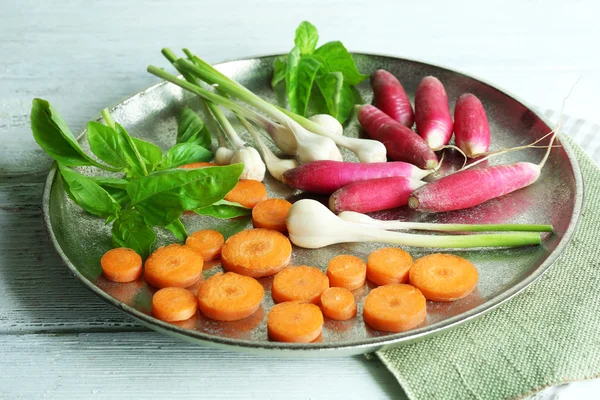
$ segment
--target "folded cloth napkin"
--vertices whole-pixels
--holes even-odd
[[[560,140],[571,145],[580,166],[584,182],[584,204],[577,231],[562,255],[544,275],[519,295],[478,319],[441,335],[399,348],[377,352],[378,356],[398,380],[410,399],[502,399],[523,397],[551,386],[600,376],[600,169],[572,139],[580,138],[590,156],[600,148],[589,140],[600,140],[600,135],[577,134],[572,137],[561,135]],[[592,125],[588,127],[600,131],[600,127]]]

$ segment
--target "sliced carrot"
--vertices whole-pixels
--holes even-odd
[[[271,290],[273,299],[278,303],[297,300],[318,304],[321,296],[324,291],[329,288],[329,281],[326,275],[318,268],[306,266],[296,266],[284,269],[276,275],[273,281]]]
[[[187,237],[185,245],[196,251],[203,257],[204,261],[214,260],[220,256],[222,247],[224,243],[224,237],[220,232],[210,229],[196,231]]]
[[[276,274],[288,264],[291,258],[292,248],[289,239],[281,233],[276,231],[264,229],[250,229],[238,233],[230,237],[225,243],[223,247],[221,256],[223,268],[227,271],[235,272],[239,274],[254,277],[262,277]]]
[[[208,167],[217,166],[216,164],[208,162],[196,162],[192,163],[180,166],[177,168],[184,169],[191,169]]]
[[[272,307],[267,316],[267,327],[269,338],[274,341],[285,342],[305,343],[310,342],[318,338],[321,334],[323,322],[323,316],[321,311],[317,305],[296,301],[282,302]]]
[[[273,198],[262,201],[255,206],[252,211],[252,220],[254,228],[262,228],[276,230],[287,234],[286,220],[288,212],[292,205],[291,203],[284,199]]]
[[[414,328],[425,320],[426,314],[426,300],[422,293],[415,287],[405,284],[390,284],[372,289],[364,301],[363,315],[365,323],[374,329],[392,332],[401,332]]]
[[[192,249],[184,245],[172,244],[165,247],[161,247],[151,254],[148,258],[145,263],[144,277],[147,283],[157,288],[174,287],[187,287],[191,286],[199,280],[202,276],[203,260],[202,256]]]
[[[467,260],[461,257],[449,254],[436,253],[425,256],[416,260],[413,264],[410,270],[410,283],[421,291],[427,299],[435,301],[449,302],[463,298],[469,295],[476,287],[478,280],[478,272],[475,266]]]
[[[328,264],[327,273],[329,280],[330,286],[335,287],[343,287],[349,290],[353,290],[363,286],[366,280],[366,265],[363,260],[355,256],[349,255],[339,255],[330,260]]]
[[[343,321],[353,318],[357,312],[357,306],[353,294],[348,289],[340,287],[331,287],[323,292],[320,299],[321,301],[321,307],[323,314],[331,319]]]
[[[206,317],[216,320],[223,321],[236,321],[247,317],[256,312],[260,305],[264,296],[264,290],[262,286],[256,279],[231,272],[215,274],[204,282],[198,291],[198,299],[200,310]]]
[[[234,188],[225,196],[225,200],[239,203],[246,207],[251,208],[255,207],[260,202],[267,199],[267,193],[266,188],[262,182],[255,180],[240,180]]]
[[[142,258],[132,249],[122,247],[109,250],[102,257],[100,261],[103,272],[106,278],[115,282],[130,282],[139,278],[142,274]]]
[[[159,290],[152,296],[152,314],[161,320],[169,322],[187,320],[197,313],[198,303],[194,294],[187,289],[176,287],[168,287]]]
[[[384,285],[392,283],[404,283],[408,282],[409,276],[409,271],[413,261],[411,255],[407,252],[399,248],[394,248],[390,247],[377,250],[373,252],[368,256],[367,265],[367,270],[366,275],[368,280],[378,285]]]

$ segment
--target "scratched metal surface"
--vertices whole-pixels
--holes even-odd
[[[427,320],[416,329],[398,334],[374,331],[365,325],[361,317],[362,301],[371,288],[371,283],[354,292],[359,308],[358,317],[346,322],[326,320],[322,337],[312,344],[284,344],[267,341],[265,314],[273,304],[270,294],[271,277],[259,279],[267,291],[261,309],[254,315],[241,321],[227,323],[212,321],[200,315],[178,324],[169,324],[154,319],[150,313],[151,289],[142,281],[125,284],[112,283],[102,277],[99,262],[101,255],[110,248],[110,227],[104,225],[102,220],[88,215],[68,199],[53,168],[47,179],[43,208],[50,237],[68,267],[93,292],[150,328],[186,339],[233,350],[292,356],[333,356],[355,354],[408,343],[458,325],[484,313],[517,293],[535,280],[550,266],[566,245],[575,226],[582,201],[581,177],[575,161],[563,147],[554,150],[539,179],[535,185],[468,210],[432,215],[400,209],[374,214],[377,218],[430,222],[501,223],[553,223],[556,233],[546,236],[542,245],[518,249],[466,250],[458,252],[474,263],[480,272],[480,280],[474,293],[462,300],[451,303],[427,303]],[[527,144],[552,129],[527,107],[503,92],[473,78],[442,68],[413,61],[381,56],[356,54],[358,68],[366,74],[383,67],[399,77],[412,101],[420,78],[433,74],[444,83],[453,109],[455,98],[467,91],[476,94],[485,105],[492,131],[492,150]],[[114,108],[113,117],[133,135],[155,143],[165,150],[175,143],[177,115],[185,104],[198,110],[198,100],[172,84],[159,84],[131,97]],[[219,64],[218,68],[268,101],[286,106],[282,85],[274,92],[270,87],[272,56]],[[333,246],[317,250],[294,248],[292,264],[312,265],[325,270],[329,260],[337,254],[350,253],[365,259],[369,253],[384,245],[352,243]],[[224,221],[194,215],[182,217],[189,232],[208,227],[219,230],[227,237],[252,225],[248,219]],[[491,164],[521,161],[539,162],[544,150],[529,149],[521,152],[507,154],[490,160]],[[293,201],[304,196],[269,177],[265,180],[270,197],[283,197]],[[364,102],[371,102],[371,91],[367,81],[357,87]],[[363,135],[354,117],[344,131],[349,136]],[[446,173],[460,165],[460,161],[450,154],[441,173]],[[158,246],[175,240],[167,230],[158,232]],[[205,266],[205,278],[222,269],[217,261]],[[415,258],[437,250],[407,249]],[[83,173],[96,174],[100,172],[90,168],[80,168]],[[352,154],[344,150],[345,159],[353,160]],[[230,119],[239,132],[244,132],[237,122]],[[249,135],[242,133],[250,143]]]

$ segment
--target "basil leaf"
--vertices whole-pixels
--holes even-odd
[[[168,225],[181,216],[183,211],[206,207],[224,198],[227,193],[235,186],[243,170],[243,164],[234,164],[227,166],[211,167],[196,169],[172,169],[155,172],[138,180],[131,181],[127,186],[127,191],[133,204],[144,216],[147,223],[151,225]]]
[[[112,177],[102,176],[91,176],[88,177],[98,184],[103,187],[110,187],[114,188],[125,189],[129,181],[125,179]]]
[[[69,196],[72,200],[86,211],[90,213],[105,218],[115,217],[120,210],[120,205],[110,196],[108,192],[90,178],[79,174],[64,165],[59,163],[59,170],[65,184],[65,188]]]
[[[296,30],[294,43],[299,50],[301,55],[312,54],[316,47],[319,38],[317,30],[312,24],[306,21],[303,21]]]
[[[161,149],[157,146],[149,142],[133,137],[132,136],[132,140],[138,150],[141,157],[145,165],[148,172],[153,171],[160,162],[162,158],[162,153]]]
[[[280,82],[285,79],[287,67],[287,62],[286,64],[285,58],[279,57],[275,59],[274,66],[274,71],[273,76],[271,82],[271,87],[274,88]]]
[[[314,53],[314,54],[330,72],[342,72],[343,74],[345,83],[350,86],[357,85],[368,77],[368,75],[361,74],[358,70],[354,61],[351,55],[341,42],[337,41],[333,41],[325,44],[318,48]]]
[[[188,107],[185,107],[181,112],[178,121],[177,143],[183,143],[187,142],[196,144],[205,148],[210,148],[211,142],[211,138],[210,134],[206,128],[204,123],[196,113]]]
[[[286,88],[290,109],[294,112],[302,116],[306,115],[306,110],[308,101],[317,72],[321,66],[320,62],[313,58],[300,58],[299,50],[296,47],[289,53],[286,74]]]
[[[200,215],[206,215],[221,219],[227,219],[250,215],[253,210],[238,203],[232,202],[225,200],[221,200],[208,207],[192,210],[196,213]]]
[[[205,161],[209,161],[213,158],[213,154],[208,150],[203,147],[193,143],[180,143],[168,150],[163,159],[160,167],[164,169],[169,168],[175,168],[189,163]]]
[[[126,187],[129,181],[121,178],[108,177],[104,176],[90,176],[89,178],[95,182],[108,192],[112,198],[116,201],[123,207],[130,201],[129,196],[126,191]]]
[[[175,237],[181,241],[185,241],[187,238],[187,234],[185,226],[183,224],[180,219],[176,219],[175,221],[170,224],[165,226],[165,228],[172,232],[175,236]]]
[[[95,166],[106,170],[115,171],[120,170],[100,164],[84,153],[76,139],[58,113],[46,100],[37,98],[33,100],[31,114],[30,118],[33,135],[35,140],[38,144],[50,157],[66,166]]]
[[[123,153],[128,165],[127,177],[135,177],[133,178],[145,176],[148,174],[145,162],[132,138],[120,124],[116,123],[115,126],[115,131],[117,132],[118,144],[123,149]]]
[[[96,122],[88,122],[87,129],[87,137],[91,150],[98,158],[107,163],[116,167],[123,168],[127,167],[128,163],[125,157],[123,149],[119,145],[117,132],[109,126]]]
[[[115,247],[125,247],[133,249],[137,253],[145,259],[151,253],[152,247],[156,239],[156,235],[153,229],[146,224],[142,215],[136,210],[123,210],[113,224],[112,231],[112,237]]]

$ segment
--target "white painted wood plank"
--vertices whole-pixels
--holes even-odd
[[[270,399],[345,399],[350,398],[373,399],[400,399],[404,397],[400,387],[392,376],[378,360],[360,357],[321,359],[285,359],[260,357],[226,352],[193,345],[150,332],[132,333],[100,333],[56,336],[38,335],[0,336],[0,397],[9,399],[22,398],[39,398],[56,399],[87,398],[102,399],[151,398]]]
[[[311,20],[319,29],[323,41],[341,39],[350,50],[398,55],[445,65],[476,75],[507,89],[540,108],[558,108],[564,96],[579,75],[584,77],[568,102],[566,113],[597,121],[597,94],[600,90],[600,53],[591,50],[590,43],[600,42],[600,32],[597,28],[598,3],[592,0],[575,2],[510,0],[501,2],[407,2],[384,1],[374,8],[368,0],[305,0],[300,3],[270,0],[261,3],[232,0],[205,3],[189,0],[143,2],[139,0],[123,2],[111,0],[81,2],[74,0],[47,2],[10,0],[0,2],[0,51],[0,138],[5,147],[0,158],[0,176],[40,174],[48,168],[49,161],[35,145],[30,132],[28,118],[32,98],[37,96],[49,99],[56,105],[74,131],[78,131],[105,106],[113,104],[157,80],[144,71],[149,62],[166,66],[158,50],[165,45],[177,49],[187,45],[212,62],[261,54],[287,51],[291,48],[295,26],[303,19]]]

